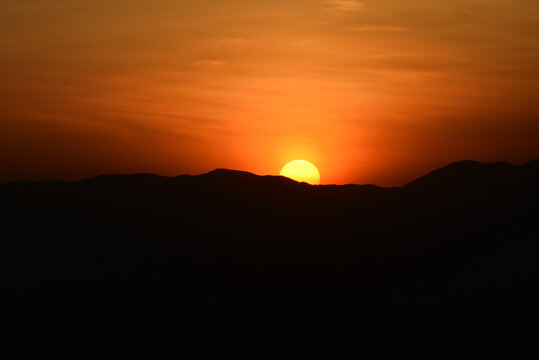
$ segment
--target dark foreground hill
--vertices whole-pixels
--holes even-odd
[[[219,169],[200,176],[106,175],[75,182],[19,182],[0,186],[1,278],[1,326],[4,331],[3,343],[24,349],[73,350],[75,355],[112,347],[123,352],[146,351],[154,355],[170,349],[178,356],[205,358],[224,357],[228,354],[253,358],[392,358],[406,353],[434,358],[500,355],[500,346],[514,353],[539,340],[539,242],[539,160],[519,166],[504,163],[484,164],[468,161],[451,164],[399,188],[382,188],[370,185],[312,186],[285,178]],[[463,352],[472,345],[477,353]]]

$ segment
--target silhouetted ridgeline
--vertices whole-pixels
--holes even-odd
[[[259,176],[244,172],[219,169],[199,176],[105,175],[80,181],[20,182],[0,185],[2,328],[9,331],[6,343],[61,348],[68,346],[100,348],[111,345],[130,351],[172,349],[180,355],[215,356],[231,351],[253,357],[355,358],[359,355],[414,353],[439,358],[470,345],[495,353],[499,344],[533,343],[539,340],[538,242],[539,238],[539,159],[520,166],[505,163],[483,164],[471,161],[458,162],[432,172],[400,188],[382,188],[371,185],[313,186],[276,176]]]

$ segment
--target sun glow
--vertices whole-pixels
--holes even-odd
[[[308,183],[312,185],[320,185],[320,174],[317,168],[311,163],[307,161],[303,160],[295,160],[286,164],[280,171],[280,175],[287,177],[299,182],[304,182]]]

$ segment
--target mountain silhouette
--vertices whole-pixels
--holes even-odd
[[[401,187],[385,188],[372,185],[310,185],[279,176],[260,176],[247,172],[219,169],[197,176],[164,177],[150,174],[104,175],[78,181],[24,181],[0,185],[2,324],[6,343],[51,348],[71,346],[79,349],[112,347],[155,353],[170,348],[179,355],[207,358],[231,352],[257,358],[271,357],[344,358],[395,356],[409,349],[417,356],[434,354],[436,358],[453,356],[471,345],[496,355],[493,344],[515,345],[520,349],[539,340],[539,300],[537,256],[539,252],[539,159],[520,165],[463,161],[438,169]]]

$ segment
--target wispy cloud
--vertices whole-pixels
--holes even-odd
[[[326,3],[326,10],[338,11],[351,12],[358,11],[364,8],[365,5],[363,1],[355,0],[327,0]]]
[[[10,50],[18,43],[17,41],[9,40],[0,40],[0,51],[5,51]]]
[[[404,27],[398,26],[376,25],[367,25],[363,26],[355,26],[348,29],[355,31],[372,32],[400,32],[407,31],[408,29]]]
[[[228,38],[220,40],[219,43],[227,45],[250,45],[255,43],[255,41],[251,39],[240,38],[238,37],[236,38]]]
[[[192,63],[193,65],[203,67],[215,67],[223,65],[225,63],[222,61],[207,59],[202,59],[204,60],[199,60]]]

